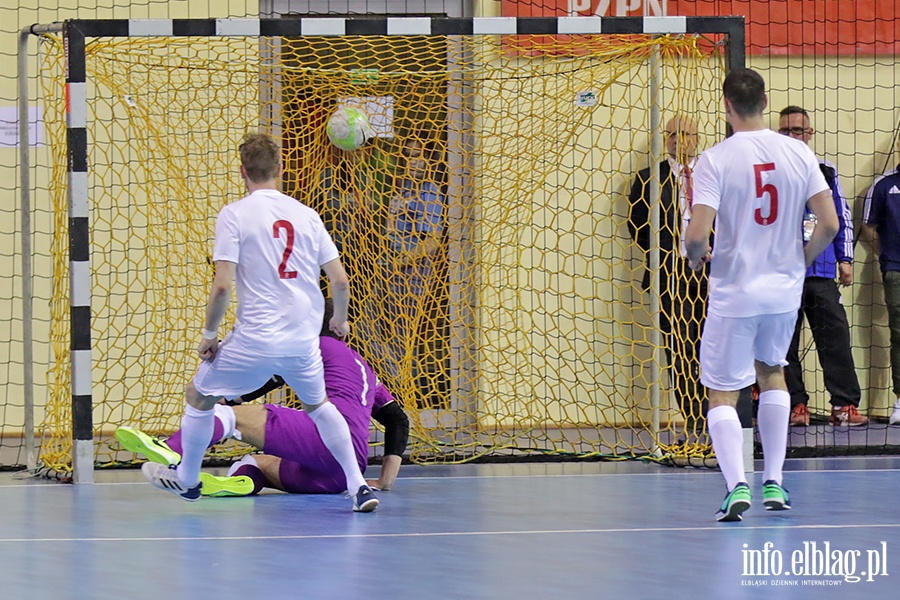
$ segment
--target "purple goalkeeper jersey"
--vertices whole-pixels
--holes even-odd
[[[320,346],[324,368],[326,393],[329,399],[347,421],[357,456],[363,465],[367,462],[369,430],[371,415],[393,399],[392,395],[378,380],[371,368],[361,356],[343,342],[329,337],[320,337]]]
[[[267,416],[264,452],[283,459],[278,473],[285,490],[292,493],[338,493],[346,489],[346,482],[342,469],[323,443],[311,418],[305,412],[277,405],[266,404]],[[374,373],[362,357],[341,341],[321,336],[320,345],[324,367],[327,396],[347,421],[360,469],[364,472],[368,461],[369,424],[372,413],[394,399],[388,390],[379,383]]]

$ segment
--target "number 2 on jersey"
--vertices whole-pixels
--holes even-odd
[[[298,271],[291,271],[287,270],[286,266],[293,249],[294,239],[294,230],[290,221],[284,220],[277,220],[273,226],[273,236],[280,239],[280,232],[282,229],[286,231],[286,245],[283,254],[282,260],[278,268],[279,277],[282,279],[293,279],[297,277]]]
[[[756,197],[762,199],[764,194],[768,194],[769,200],[769,206],[765,216],[761,208],[757,208],[754,213],[755,222],[765,226],[770,225],[777,219],[778,213],[778,194],[777,189],[773,183],[762,184],[762,174],[767,171],[774,171],[775,167],[774,163],[766,163],[764,164],[755,164],[754,166],[756,189]]]

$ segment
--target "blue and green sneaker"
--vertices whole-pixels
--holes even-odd
[[[767,511],[779,511],[791,509],[791,502],[787,490],[773,480],[767,480],[763,485],[763,502]]]
[[[717,520],[723,522],[742,521],[741,514],[751,507],[751,496],[749,487],[747,483],[742,482],[737,484],[731,492],[727,494],[720,509],[716,515]]]

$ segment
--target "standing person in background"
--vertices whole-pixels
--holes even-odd
[[[887,308],[890,331],[890,358],[893,392],[895,401],[889,420],[890,425],[900,424],[900,164],[895,170],[878,177],[867,193],[864,210],[864,232],[871,241],[875,253],[879,255],[879,262],[882,273],[884,294]]]
[[[387,256],[383,258],[383,283],[388,289],[381,296],[381,316],[372,319],[377,322],[377,338],[383,346],[386,360],[377,367],[395,393],[402,388],[397,381],[401,371],[411,373],[414,378],[418,375],[419,318],[425,311],[426,294],[435,272],[435,262],[441,247],[441,233],[443,228],[444,196],[437,182],[436,154],[418,139],[410,138],[403,142],[401,172],[395,179],[386,222],[385,236],[388,244]],[[367,346],[373,341],[365,340]]]
[[[723,84],[725,115],[735,134],[702,154],[694,171],[693,215],[686,234],[687,255],[692,267],[698,270],[711,261],[710,292],[706,324],[701,343],[701,380],[709,392],[708,430],[726,485],[726,496],[716,516],[718,521],[739,521],[752,502],[743,462],[743,433],[736,409],[740,390],[756,381],[760,390],[757,422],[764,455],[763,502],[767,510],[784,510],[792,508],[788,493],[782,484],[790,406],[783,368],[800,305],[805,270],[833,239],[839,226],[831,193],[812,151],[803,143],[769,130],[763,115],[767,102],[764,79],[750,68],[730,71]],[[818,218],[805,248],[800,233],[806,206]],[[715,253],[710,255],[709,235],[714,223],[716,228]]]
[[[819,166],[830,188],[840,223],[840,229],[832,242],[807,270],[796,327],[787,356],[785,375],[791,399],[790,426],[809,426],[808,394],[804,384],[799,354],[800,337],[805,313],[815,343],[826,389],[830,394],[831,409],[830,424],[837,426],[865,426],[869,419],[858,412],[861,394],[852,353],[849,325],[838,286],[848,286],[852,284],[853,231],[850,209],[845,199],[835,166],[821,159]],[[781,110],[778,132],[802,141],[808,145],[814,133],[807,111],[800,106],[789,106]],[[804,213],[803,234],[804,242],[808,241],[815,224],[815,216],[808,210]]]
[[[666,159],[658,164],[661,210],[659,241],[660,328],[666,339],[665,346],[674,393],[685,422],[685,442],[689,444],[699,442],[705,433],[704,421],[706,404],[705,391],[700,383],[699,362],[699,344],[705,315],[708,281],[706,270],[694,271],[686,264],[683,234],[690,220],[691,198],[691,171],[696,160],[698,144],[698,127],[694,120],[684,115],[676,115],[667,122],[665,130]],[[630,211],[628,227],[632,237],[645,256],[647,264],[642,283],[642,290],[650,290],[651,207],[655,199],[650,198],[651,171],[649,167],[638,172],[630,191]]]
[[[282,170],[279,144],[267,134],[247,136],[239,147],[240,171],[249,195],[221,209],[217,219],[213,260],[216,266],[198,352],[202,362],[186,389],[186,405],[181,428],[182,459],[177,466],[146,462],[141,470],[152,485],[192,502],[201,497],[200,467],[215,426],[214,408],[220,398],[233,399],[262,387],[275,373],[281,376],[297,395],[323,441],[341,467],[353,499],[353,511],[372,512],[379,504],[360,471],[347,422],[327,399],[319,340],[325,302],[318,285],[321,271],[328,277],[335,310],[328,327],[339,337],[349,333],[348,310],[351,288],[336,247],[317,212],[277,190]],[[219,346],[217,331],[227,309],[235,281],[238,295],[236,325]]]

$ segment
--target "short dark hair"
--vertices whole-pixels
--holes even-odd
[[[723,95],[731,104],[735,112],[742,118],[761,115],[765,107],[765,83],[761,75],[754,70],[745,68],[732,71],[726,76],[723,85]]]
[[[255,183],[260,183],[276,178],[280,161],[280,147],[272,137],[266,134],[260,133],[247,135],[239,146],[240,159],[248,178]]]
[[[799,106],[793,105],[789,105],[781,110],[778,117],[783,117],[788,116],[794,114],[800,114],[808,119],[809,119],[809,115],[807,111],[803,108]]]

